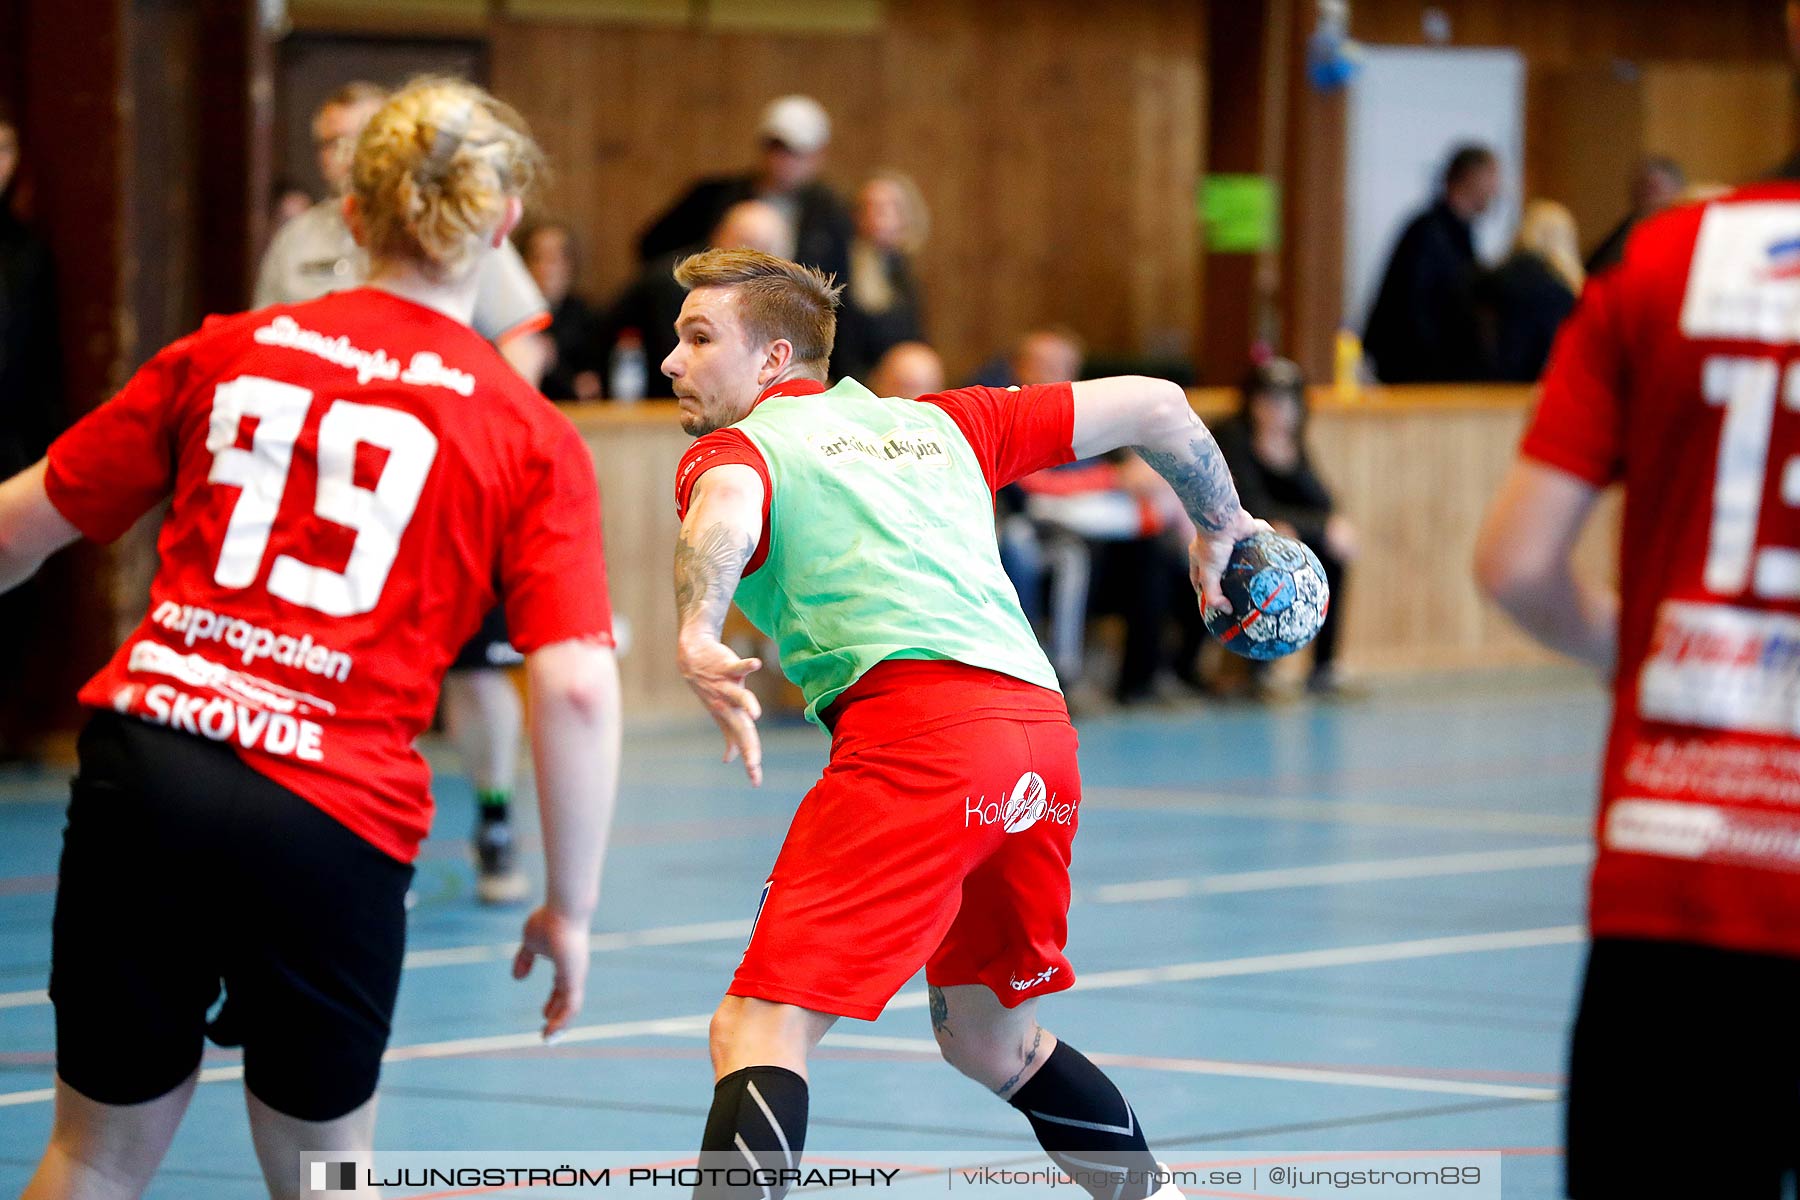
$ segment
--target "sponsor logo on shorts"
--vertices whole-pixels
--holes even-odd
[[[191,647],[198,642],[218,642],[236,651],[243,665],[249,666],[262,659],[341,682],[346,681],[353,667],[353,658],[348,654],[315,642],[309,634],[297,638],[204,608],[163,601],[151,615],[151,622],[164,630],[180,635],[184,646]]]
[[[989,801],[986,795],[965,798],[965,828],[999,825],[1009,834],[1019,833],[1042,821],[1057,825],[1069,826],[1075,823],[1079,802],[1059,803],[1056,794],[1048,791],[1045,781],[1036,772],[1025,772],[1004,799]]]
[[[1015,992],[1022,992],[1030,990],[1048,982],[1059,971],[1059,967],[1051,966],[1043,971],[1024,980],[1009,977],[1009,985]]]

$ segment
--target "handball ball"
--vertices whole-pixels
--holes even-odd
[[[1286,656],[1308,644],[1322,627],[1328,613],[1330,598],[1323,567],[1311,549],[1297,540],[1265,532],[1237,542],[1222,578],[1222,590],[1233,606],[1233,612],[1212,611],[1205,614],[1205,625],[1227,650],[1253,660],[1270,660]]]

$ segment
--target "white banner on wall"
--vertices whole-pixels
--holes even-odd
[[[1484,261],[1496,262],[1508,251],[1519,217],[1523,150],[1525,65],[1521,56],[1512,50],[1366,46],[1363,66],[1349,90],[1346,171],[1346,254],[1343,311],[1347,323],[1362,331],[1393,246],[1406,222],[1437,195],[1444,166],[1456,145],[1477,141],[1493,148],[1501,160],[1503,188],[1497,205],[1475,226],[1477,250]]]

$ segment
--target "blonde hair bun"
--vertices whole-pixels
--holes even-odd
[[[350,186],[360,212],[371,259],[407,261],[437,278],[457,276],[469,269],[504,221],[510,200],[526,196],[542,170],[542,156],[519,113],[477,86],[457,78],[429,77],[413,81],[389,98],[368,122],[358,140]]]

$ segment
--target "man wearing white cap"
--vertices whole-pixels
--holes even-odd
[[[640,235],[638,251],[645,263],[673,253],[700,249],[727,209],[744,200],[760,200],[777,210],[794,230],[794,244],[781,255],[846,279],[853,224],[847,205],[818,178],[830,138],[830,118],[821,105],[810,96],[794,94],[777,98],[764,109],[758,127],[762,153],[755,170],[739,175],[702,178]]]

